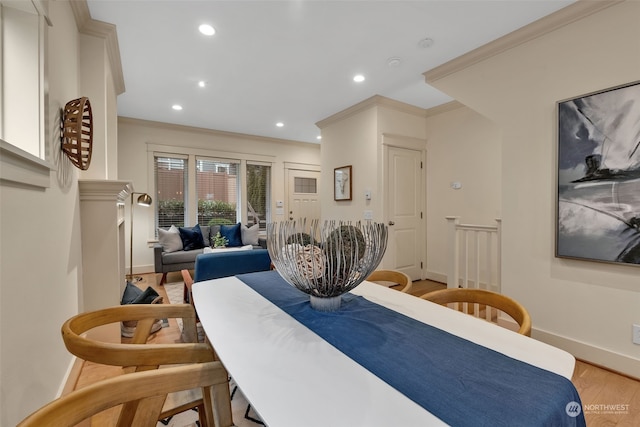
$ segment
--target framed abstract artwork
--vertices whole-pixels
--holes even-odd
[[[334,200],[339,201],[352,200],[352,166],[348,165],[334,169]]]
[[[556,257],[560,257],[636,265],[640,265],[640,81],[558,102],[558,147]]]

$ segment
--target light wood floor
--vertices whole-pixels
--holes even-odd
[[[587,425],[595,427],[640,427],[640,381],[607,370],[582,361],[577,361],[576,366],[572,380],[581,397]],[[66,392],[121,373],[120,368],[87,363],[78,368],[79,374],[76,384],[68,384]],[[178,327],[174,320],[170,320],[170,328],[164,328],[156,334],[153,339],[157,342],[178,342],[180,338]],[[427,292],[446,287],[441,283],[424,280],[413,283],[411,294],[419,296]],[[168,302],[164,288],[157,285],[160,279],[160,275],[143,275],[145,287],[147,282]],[[168,277],[168,283],[181,281],[180,273]],[[93,425],[110,425],[104,418],[99,423]],[[115,413],[103,415],[107,418],[118,416]]]

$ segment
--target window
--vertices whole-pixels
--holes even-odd
[[[317,182],[316,178],[294,177],[294,193],[302,193],[313,194],[317,193]]]
[[[42,1],[22,2],[0,0],[0,93],[2,100],[0,107],[0,139],[1,139],[40,159],[45,159],[43,110],[44,106],[44,23],[46,18]]]
[[[196,164],[197,212],[197,223],[203,225],[230,224],[237,224],[238,190],[239,182],[238,177],[239,163],[202,158],[196,158]]]
[[[162,157],[156,156],[154,159],[156,197],[154,205],[156,209],[156,227],[169,227],[173,225],[180,227],[185,225],[186,210],[187,178],[187,158],[171,157]]]
[[[257,223],[261,230],[266,230],[266,224],[270,221],[271,189],[271,163],[241,159],[228,159],[208,157],[196,154],[170,154],[162,152],[155,152],[153,157],[156,192],[154,203],[156,215],[156,227],[204,225],[214,225],[242,223],[251,226]]]
[[[266,165],[254,164],[247,164],[247,171],[246,175],[247,187],[247,224],[252,225],[258,223],[261,230],[266,229],[266,224],[270,219],[270,191],[271,186],[270,179],[270,175],[271,167]]]

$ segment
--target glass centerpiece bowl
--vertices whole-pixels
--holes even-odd
[[[387,241],[387,228],[385,224],[369,222],[363,223],[358,221],[355,225],[350,222],[328,220],[321,223],[317,220],[308,221],[298,220],[267,223],[267,247],[272,261],[279,274],[290,284],[310,296],[310,303],[313,308],[320,311],[334,311],[339,309],[341,304],[341,295],[355,288],[375,270],[381,261],[386,249]]]

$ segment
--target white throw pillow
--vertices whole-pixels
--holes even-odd
[[[158,236],[159,242],[163,247],[163,252],[172,252],[179,251],[183,249],[183,245],[182,240],[180,236],[179,231],[173,224],[168,231],[160,228],[158,230]]]
[[[249,227],[242,225],[241,230],[241,239],[243,245],[259,245],[259,224],[254,224],[253,226]]]

